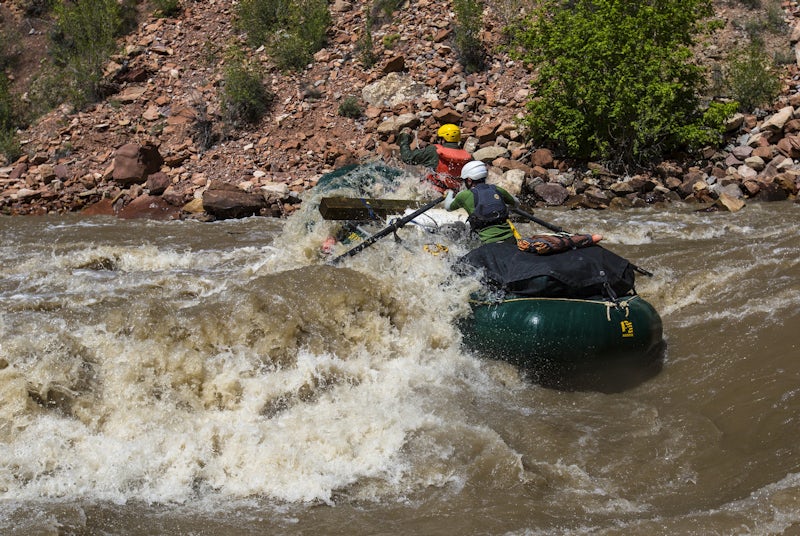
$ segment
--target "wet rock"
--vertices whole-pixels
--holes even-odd
[[[125,186],[136,183],[140,183],[144,182],[149,174],[158,171],[163,163],[163,159],[154,145],[147,145],[141,146],[134,143],[128,143],[119,148],[116,152],[114,160],[113,179],[120,185]]]
[[[148,176],[146,181],[145,186],[151,195],[155,195],[157,196],[163,194],[166,189],[171,185],[171,178],[165,173],[161,172],[157,172]]]
[[[568,198],[569,194],[566,188],[557,183],[545,183],[534,186],[534,193],[538,199],[540,199],[550,206],[559,206]]]
[[[554,159],[552,151],[548,149],[542,148],[534,150],[531,156],[531,161],[532,165],[542,167],[546,169],[553,167]]]
[[[218,219],[227,219],[247,217],[259,214],[261,210],[267,207],[266,201],[263,195],[247,193],[232,185],[215,181],[202,195],[204,211]]]
[[[783,201],[788,200],[788,194],[780,185],[774,182],[769,183],[761,183],[759,189],[757,196],[759,200],[768,202]]]
[[[162,198],[145,194],[137,197],[117,213],[117,216],[124,219],[139,219],[172,220],[180,218],[180,209],[168,203]]]
[[[114,203],[112,199],[104,198],[99,201],[91,204],[84,208],[81,212],[82,214],[90,216],[102,215],[109,216],[116,216],[116,211],[114,208]]]

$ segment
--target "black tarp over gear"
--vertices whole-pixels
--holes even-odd
[[[458,261],[456,269],[461,273],[473,273],[477,269],[483,269],[483,276],[487,284],[496,289],[522,296],[577,298],[598,298],[615,299],[619,296],[635,293],[635,274],[633,265],[625,259],[601,247],[596,245],[545,256],[532,255],[519,249],[513,241],[485,244],[471,251]]]

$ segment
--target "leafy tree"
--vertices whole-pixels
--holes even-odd
[[[521,57],[535,67],[536,73],[531,83],[533,91],[523,123],[534,140],[560,148],[578,158],[600,158],[615,167],[641,164],[689,141],[698,142],[704,127],[696,98],[704,84],[703,70],[692,61],[691,46],[701,18],[712,13],[710,0],[544,0],[540,8],[527,17],[513,35]],[[716,132],[708,132],[708,140],[714,139]]]

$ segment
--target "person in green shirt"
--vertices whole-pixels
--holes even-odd
[[[461,177],[468,188],[453,195],[452,189],[447,191],[444,203],[445,210],[451,211],[461,208],[465,209],[468,215],[468,222],[472,230],[476,232],[482,243],[490,243],[503,241],[515,238],[513,231],[508,222],[508,205],[514,206],[518,204],[516,198],[501,187],[485,183],[489,171],[484,162],[473,160],[464,165],[461,171]]]

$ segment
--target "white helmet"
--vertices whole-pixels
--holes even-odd
[[[480,181],[485,180],[488,174],[487,168],[484,162],[477,160],[473,160],[464,165],[461,171],[461,179],[469,179],[475,181]]]

